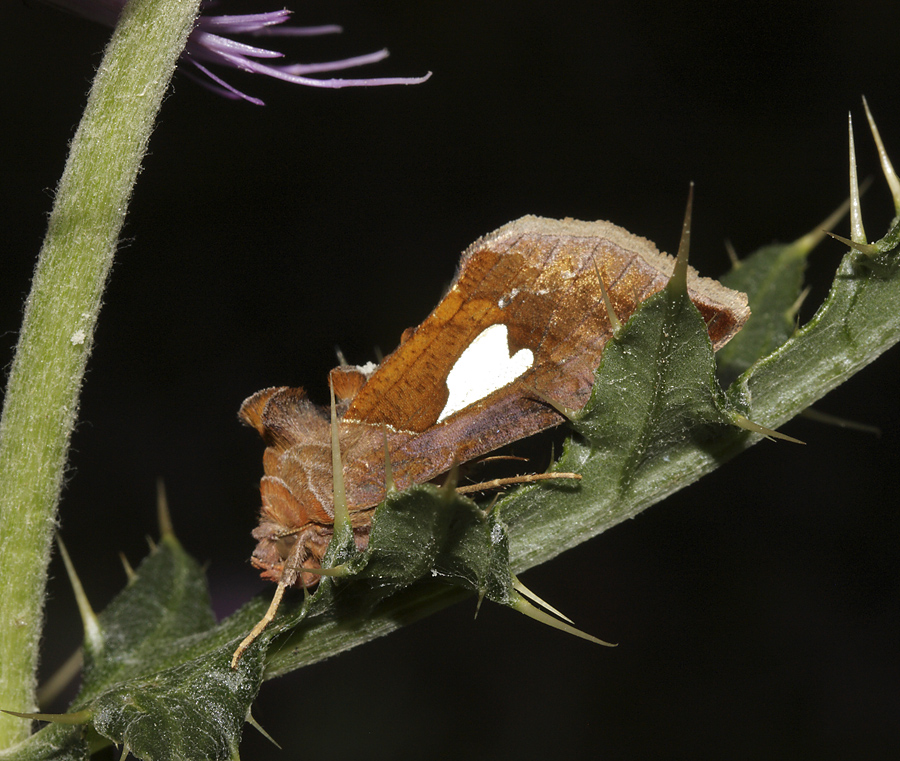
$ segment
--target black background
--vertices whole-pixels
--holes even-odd
[[[894,213],[864,121],[860,95],[867,95],[889,149],[900,164],[900,105],[896,59],[897,3],[445,2],[296,0],[296,23],[341,23],[342,37],[269,41],[297,60],[315,61],[390,47],[393,56],[372,73],[435,76],[421,87],[318,91],[227,71],[228,81],[267,101],[265,108],[220,99],[179,75],[164,105],[114,267],[89,368],[61,512],[61,529],[95,607],[101,609],[124,582],[118,550],[137,563],[154,533],[154,481],[165,478],[178,534],[188,551],[207,563],[217,611],[224,616],[264,586],[249,565],[263,445],[234,415],[244,396],[268,385],[304,385],[322,402],[337,343],[353,363],[394,348],[403,328],[418,323],[437,302],[465,245],[524,213],[610,219],[672,251],[676,246],[689,181],[696,183],[692,262],[707,276],[726,270],[725,239],[743,254],[775,239],[790,240],[815,227],[847,195],[847,110],[856,118],[861,174],[877,176],[864,202],[867,232],[878,238]],[[496,606],[465,603],[379,641],[264,686],[254,714],[286,749],[280,755],[248,727],[242,757],[412,759],[433,757],[764,758],[894,758],[900,750],[897,470],[900,356],[894,351],[820,403],[819,409],[883,427],[881,438],[796,420],[784,429],[808,446],[767,442],[645,514],[523,576],[525,582],[591,632],[621,644],[611,651],[568,638]],[[0,6],[4,91],[0,356],[7,365],[55,184],[108,31],[32,2]],[[80,626],[60,562],[53,560],[44,668],[50,673],[80,641]],[[823,296],[843,248],[830,240],[813,257],[807,318]],[[222,11],[274,9],[279,5],[222,2]]]

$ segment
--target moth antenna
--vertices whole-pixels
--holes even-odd
[[[529,589],[514,575],[512,578],[514,588],[520,593],[549,612],[569,623],[574,625],[574,622],[568,617],[552,606]]]
[[[867,240],[863,224],[857,170],[857,165],[852,122],[852,114],[848,114],[849,159],[850,193],[851,239],[855,244],[866,244]]]
[[[242,641],[234,652],[231,661],[231,668],[235,670],[242,655],[274,619],[281,602],[283,595],[287,585],[283,579],[278,584],[272,600],[265,614],[246,637]]]
[[[529,458],[521,456],[509,455],[492,455],[480,459],[471,464],[480,466],[491,463],[501,461],[505,462],[509,461],[524,462],[530,462]]]
[[[102,649],[104,642],[102,630],[98,619],[92,608],[62,539],[57,535],[57,542],[76,601],[83,624],[85,640],[88,647],[96,652]]]
[[[597,278],[606,310],[608,319],[612,327],[614,334],[617,334],[621,328],[621,323],[614,310],[605,284],[601,276],[600,270],[595,259],[592,257],[592,262]]]
[[[4,709],[0,709],[0,712],[4,713],[24,719],[50,722],[59,724],[76,725],[84,724],[90,721],[94,715],[92,711],[86,709],[78,712],[58,714],[50,713],[36,713],[18,712]]]
[[[157,478],[156,484],[157,506],[157,518],[161,540],[167,537],[174,538],[175,536],[163,478]]]
[[[522,596],[514,592],[511,596],[510,606],[515,610],[535,620],[572,635],[603,646],[612,647],[617,645],[599,639],[562,621],[535,607]]]
[[[339,345],[334,346],[335,353],[340,367],[350,366],[346,359]]]
[[[733,270],[739,269],[742,265],[736,250],[732,242],[727,238],[724,243],[727,254]]]
[[[861,432],[870,434],[880,438],[882,434],[881,427],[863,423],[827,413],[808,407],[799,414],[810,420],[824,424],[854,430]]]
[[[490,481],[480,483],[456,488],[456,492],[463,495],[496,489],[512,485],[517,485],[539,481],[560,479],[581,480],[582,476],[576,473],[556,472],[550,473],[539,473],[503,478],[494,479]]]
[[[339,432],[339,426],[337,418],[335,398],[333,384],[329,381],[331,414],[331,440],[333,475],[334,509],[334,521],[335,533],[350,526],[350,519],[346,497],[346,493],[341,460]]]
[[[736,413],[731,413],[730,417],[733,424],[745,430],[761,434],[768,438],[774,438],[783,440],[798,444],[806,445],[805,442],[777,431],[767,428],[754,422],[743,416]]]
[[[246,719],[247,723],[254,727],[260,734],[280,750],[283,750],[282,746],[262,727],[252,715],[252,713],[248,711]]]
[[[894,169],[886,151],[865,97],[862,98],[871,131],[876,144],[882,169],[890,189],[894,202],[896,214],[900,215],[900,179]]]
[[[83,666],[83,650],[79,646],[37,691],[37,703],[39,707],[45,707],[52,703],[80,672]]]
[[[687,294],[687,273],[690,244],[693,196],[695,183],[691,182],[686,207],[678,253],[673,273],[667,287],[670,293],[681,294]]]
[[[382,429],[385,465],[385,493],[387,494],[393,492],[395,488],[388,444],[387,429],[386,424],[382,423]]]
[[[120,551],[118,554],[126,575],[127,583],[130,584],[137,578],[136,574],[133,568],[124,553]]]

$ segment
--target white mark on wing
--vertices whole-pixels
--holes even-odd
[[[513,381],[527,371],[533,364],[534,356],[531,350],[523,348],[510,358],[507,325],[496,324],[487,328],[474,339],[459,358],[449,373],[446,381],[449,394],[447,402],[437,421],[439,423]]]
[[[503,310],[520,292],[518,288],[513,288],[508,295],[501,297],[498,302],[498,307]]]

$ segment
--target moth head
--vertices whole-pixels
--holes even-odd
[[[304,571],[319,569],[333,531],[323,526],[309,525],[299,530],[287,532],[276,524],[263,521],[253,532],[253,536],[258,542],[251,558],[252,565],[261,571],[262,578],[278,583],[284,580],[288,586],[313,587],[318,583],[319,575]]]

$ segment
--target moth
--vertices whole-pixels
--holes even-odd
[[[403,333],[400,346],[379,365],[341,366],[331,371],[329,381],[339,402],[339,441],[347,503],[358,548],[366,548],[374,511],[385,497],[385,448],[397,489],[427,482],[462,464],[565,421],[563,411],[578,412],[588,400],[602,351],[614,331],[599,278],[615,315],[624,323],[641,302],[667,285],[675,262],[650,242],[608,222],[545,219],[529,216],[508,224],[476,241],[465,251],[449,291],[424,323]],[[242,403],[240,418],[259,432],[266,443],[260,524],[252,533],[258,543],[251,560],[264,578],[289,586],[312,587],[333,531],[334,511],[330,412],[311,403],[303,388],[274,387],[257,392]],[[714,349],[726,343],[750,316],[746,296],[689,271],[688,294],[706,321]]]

